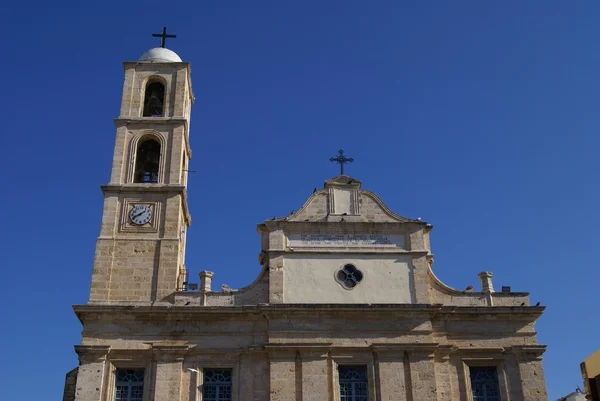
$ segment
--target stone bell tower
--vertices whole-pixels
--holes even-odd
[[[110,182],[102,187],[104,203],[100,235],[97,241],[89,303],[94,304],[119,303],[140,303],[144,304],[160,302],[186,284],[186,270],[184,265],[186,231],[191,223],[186,194],[188,164],[192,154],[189,143],[190,111],[194,99],[191,87],[190,66],[172,51],[164,48],[164,39],[169,36],[163,31],[161,47],[150,49],[136,62],[124,62],[125,77],[120,112],[115,121],[116,137]]]

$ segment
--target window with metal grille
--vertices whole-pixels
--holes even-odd
[[[501,401],[498,382],[497,367],[481,367],[473,366],[469,368],[473,398],[473,401]]]
[[[117,369],[115,372],[116,377],[115,390],[115,401],[142,401],[143,397],[144,375],[144,369]]]
[[[232,401],[232,373],[231,369],[204,369],[204,379],[202,389],[203,401]]]
[[[368,401],[368,387],[367,370],[365,366],[339,366],[338,370],[339,372],[340,401]]]

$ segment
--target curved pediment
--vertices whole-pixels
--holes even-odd
[[[319,190],[315,189],[313,193],[299,211],[291,214],[284,219],[288,221],[302,221],[306,222],[329,221],[367,222],[418,222],[420,221],[403,217],[392,212],[375,193],[361,189],[362,182],[351,177],[343,175],[326,181],[323,189]]]

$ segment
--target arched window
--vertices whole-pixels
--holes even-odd
[[[159,82],[149,82],[146,87],[144,99],[143,117],[160,117],[164,116],[164,97],[165,89],[163,84]]]
[[[140,142],[136,154],[135,172],[134,181],[136,183],[158,183],[158,177],[160,157],[160,143],[154,139],[147,139]]]

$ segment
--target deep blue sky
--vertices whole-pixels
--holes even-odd
[[[199,171],[189,179],[189,200],[194,223],[188,234],[187,264],[194,279],[200,270],[214,270],[217,289],[223,282],[235,288],[249,284],[259,272],[257,222],[298,209],[315,188],[338,171],[328,160],[341,147],[356,160],[347,170],[399,214],[432,222],[436,274],[451,287],[478,286],[477,272],[492,270],[496,287],[510,284],[515,291],[531,291],[532,302],[540,301],[548,308],[536,326],[540,343],[548,345],[544,366],[551,400],[580,386],[579,362],[598,348],[597,290],[600,277],[597,260],[600,193],[598,188],[600,31],[600,2],[586,1],[376,1],[160,1],[11,2],[0,15],[3,34],[0,70],[4,78],[1,125],[3,180],[0,208],[5,211],[1,235],[3,362],[0,366],[0,399],[53,400],[61,398],[65,373],[78,363],[72,346],[80,341],[81,328],[70,307],[87,301],[95,242],[99,230],[102,196],[98,186],[108,182],[123,76],[121,61],[133,61],[158,42],[149,35],[165,25],[179,37],[168,46],[191,64],[195,97],[191,130],[193,157],[190,168]]]

